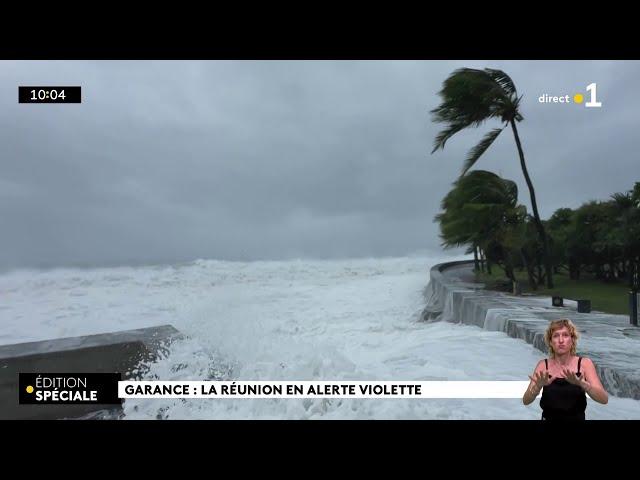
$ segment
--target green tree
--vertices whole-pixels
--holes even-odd
[[[593,200],[583,204],[575,212],[567,245],[570,256],[576,258],[578,267],[577,278],[579,278],[581,268],[584,267],[594,273],[599,279],[604,277],[604,267],[609,255],[608,249],[609,245],[607,237],[611,224],[609,220],[611,216],[611,207],[605,202]]]
[[[611,196],[609,225],[606,238],[615,257],[611,259],[613,271],[618,266],[620,267],[619,276],[626,277],[635,270],[640,252],[640,182],[637,182],[633,190],[623,193],[616,193]]]
[[[573,221],[574,211],[569,208],[558,208],[552,215],[546,223],[546,231],[549,237],[550,242],[552,261],[554,268],[564,268],[568,269],[571,278],[575,278],[575,269],[576,271],[575,260],[569,254],[568,247],[569,239],[573,231]]]
[[[515,85],[507,74],[499,70],[462,68],[455,71],[444,81],[442,89],[439,94],[443,102],[432,111],[434,122],[446,124],[446,128],[437,134],[432,153],[444,147],[447,140],[460,131],[470,127],[477,127],[490,119],[497,119],[504,123],[504,127],[491,130],[476,146],[471,149],[464,163],[462,177],[470,169],[507,126],[511,126],[519,155],[521,167],[529,190],[536,228],[543,244],[546,279],[548,288],[553,288],[552,268],[547,235],[539,215],[534,188],[527,170],[523,151],[516,124],[524,119],[519,110],[521,97],[518,97]]]

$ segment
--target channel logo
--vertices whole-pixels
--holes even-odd
[[[586,90],[589,94],[589,99],[585,104],[585,95],[581,93],[558,95],[553,95],[546,93],[543,94],[538,97],[538,103],[548,104],[553,103],[558,104],[568,104],[572,103],[580,105],[581,104],[588,108],[601,108],[603,103],[597,100],[597,83],[591,83],[586,88]]]
[[[121,379],[121,373],[19,373],[19,404],[121,404],[122,400],[118,396],[118,383]]]

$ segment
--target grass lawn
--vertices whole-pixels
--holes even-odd
[[[516,271],[516,277],[521,284],[523,293],[530,293],[543,296],[550,296],[557,295],[569,299],[587,299],[591,301],[591,309],[608,313],[629,315],[629,288],[626,282],[612,283],[605,283],[599,280],[583,275],[580,280],[570,280],[567,273],[555,274],[553,277],[555,288],[551,290],[540,287],[535,291],[529,289],[527,271]],[[507,282],[507,278],[499,267],[495,266],[492,269],[493,275],[481,272],[476,273],[477,280],[486,284],[488,289],[492,289],[495,282]]]

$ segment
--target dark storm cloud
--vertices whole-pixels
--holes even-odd
[[[445,150],[430,156],[433,139],[440,126],[432,124],[429,111],[438,104],[437,92],[448,73],[461,66],[502,68],[510,74],[524,97],[522,107],[525,118],[519,128],[543,218],[562,206],[573,206],[631,188],[638,176],[637,99],[634,93],[640,74],[639,62],[420,61],[164,62],[111,61],[79,62],[4,62],[0,62],[0,218],[1,222],[0,267],[185,261],[197,258],[240,259],[402,255],[418,250],[439,248],[438,229],[432,221],[442,199],[459,172],[466,152],[493,124],[462,133],[450,140]],[[507,129],[477,165],[518,182],[521,202],[530,207],[511,132]],[[82,85],[84,101],[79,105],[17,105],[17,85]],[[575,105],[539,104],[538,96],[583,93],[595,81],[603,108],[589,109]]]

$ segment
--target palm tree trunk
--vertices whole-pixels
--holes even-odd
[[[549,289],[553,289],[552,269],[551,266],[548,238],[538,212],[534,189],[526,167],[524,155],[515,122],[512,118],[510,123],[511,123],[520,159],[522,169],[530,194],[535,223],[540,236],[543,241],[544,259],[547,287]]]
[[[572,281],[576,279],[576,270],[575,261],[573,257],[569,257],[568,262],[569,273],[569,277]]]
[[[511,280],[513,288],[515,289],[516,278],[514,273],[513,264],[510,257],[509,253],[503,249],[504,268],[506,276]]]
[[[524,249],[521,249],[520,252],[522,260],[527,272],[528,276],[529,286],[531,290],[537,290],[537,284],[534,277],[532,268],[530,260],[528,260]]]
[[[478,254],[478,249],[477,245],[474,245],[473,247],[474,259],[474,271],[477,272],[481,269],[479,267]]]
[[[536,266],[537,268],[537,273],[538,283],[539,285],[543,285],[543,276],[540,263],[538,262]]]

